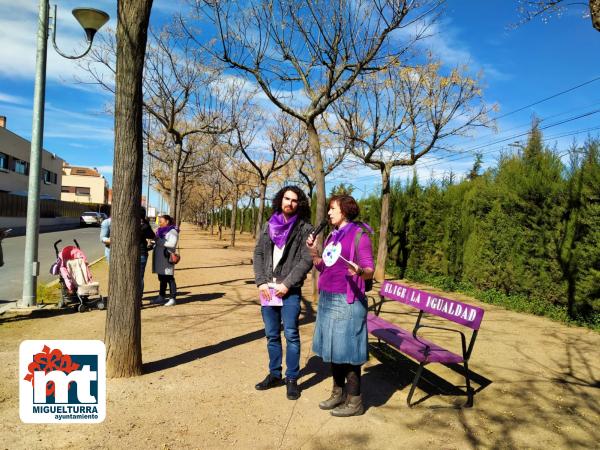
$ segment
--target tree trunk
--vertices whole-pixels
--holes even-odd
[[[256,239],[256,232],[255,234],[256,226],[256,212],[255,199],[253,196],[252,200],[251,211],[251,232],[254,236]]]
[[[170,214],[176,222],[177,219],[177,203],[178,197],[179,171],[179,167],[181,163],[182,151],[181,144],[176,144],[176,154],[171,166],[171,186],[170,197],[169,202]]]
[[[382,184],[382,200],[380,224],[379,240],[376,264],[374,276],[375,279],[381,282],[385,279],[385,266],[387,258],[387,236],[389,224],[390,208],[390,183],[391,167],[386,165],[381,168]]]
[[[267,186],[267,180],[261,180],[259,203],[258,213],[256,220],[256,225],[254,237],[258,239],[261,229],[263,224],[262,223],[264,214],[265,202]]]
[[[108,377],[128,377],[142,374],[142,369],[140,301],[141,297],[140,274],[140,240],[139,211],[141,200],[143,160],[142,103],[142,81],[148,24],[153,0],[140,0],[136,1],[118,0],[116,89],[115,100],[115,137],[112,216],[111,223],[111,263],[109,267],[109,297],[105,333],[107,372]]]
[[[215,202],[214,195],[211,200],[210,220],[210,232],[211,236],[214,235],[214,229],[215,209]]]
[[[325,217],[327,207],[326,203],[325,174],[323,165],[323,161],[318,133],[314,124],[314,122],[308,122],[307,125],[308,138],[310,151],[313,157],[315,176],[315,185],[317,189],[317,195],[316,216],[313,221],[316,223],[320,223]],[[322,235],[320,235],[320,240],[322,240]]]
[[[237,210],[238,194],[239,196],[237,185],[235,189],[234,199],[232,205],[232,213],[230,222],[231,226],[231,247],[235,247],[236,227],[237,227],[236,222],[237,224]]]
[[[223,220],[223,203],[221,203],[219,214],[218,227],[218,239],[221,240],[222,238],[222,229],[224,221]]]
[[[317,224],[324,220],[326,211],[325,171],[324,170],[319,138],[314,121],[310,121],[306,124],[307,128],[309,147],[310,151],[313,156],[315,175],[315,184],[317,189],[316,208],[316,216],[313,222]],[[312,296],[314,301],[318,299],[318,274],[316,270],[313,270]],[[323,236],[321,233],[317,238],[317,247],[322,250]]]
[[[182,205],[183,183],[185,183],[185,180],[182,180],[182,186],[178,186],[175,205],[176,205],[175,212],[175,217],[174,215],[176,225],[179,227],[181,226],[182,217],[181,219]]]

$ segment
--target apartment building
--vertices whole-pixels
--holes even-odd
[[[95,168],[91,168],[78,166],[71,166],[65,163],[62,168],[62,177],[61,200],[69,202],[90,203],[105,204],[109,203],[108,192],[108,184],[106,180]]]
[[[0,192],[26,196],[28,190],[30,163],[29,164],[31,142],[12,132],[6,128],[7,120],[5,116],[0,116]],[[61,181],[63,160],[54,153],[42,149],[42,168],[40,190],[40,198],[45,199],[52,199],[59,200],[61,196]]]

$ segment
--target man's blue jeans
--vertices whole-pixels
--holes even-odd
[[[265,327],[265,332],[267,339],[267,346],[269,357],[269,372],[274,376],[281,378],[282,374],[282,345],[280,329],[282,321],[284,328],[284,333],[286,340],[286,372],[285,374],[288,379],[297,379],[299,375],[300,347],[299,325],[300,305],[301,294],[300,289],[292,289],[283,300],[283,306],[262,306],[261,311]]]

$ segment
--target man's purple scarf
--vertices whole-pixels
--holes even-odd
[[[169,231],[174,230],[178,232],[179,232],[179,230],[177,226],[173,225],[167,225],[169,226],[160,227],[157,229],[156,236],[159,238],[165,238],[166,235]]]
[[[283,248],[285,245],[290,232],[292,229],[297,219],[297,215],[292,216],[291,218],[286,221],[283,213],[274,213],[268,221],[268,227],[269,235],[273,243],[279,248]]]

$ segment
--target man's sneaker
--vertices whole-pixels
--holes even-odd
[[[284,385],[284,381],[282,378],[274,376],[273,375],[269,373],[265,378],[264,380],[259,383],[255,385],[255,389],[260,390],[266,390],[275,387],[283,386]]]
[[[150,304],[162,304],[165,302],[165,298],[160,295],[158,295],[158,296],[150,301]]]
[[[162,306],[175,306],[176,304],[176,303],[175,299],[171,298]]]
[[[286,379],[287,398],[290,400],[297,400],[300,396],[300,390],[297,384],[297,380],[293,379]]]

